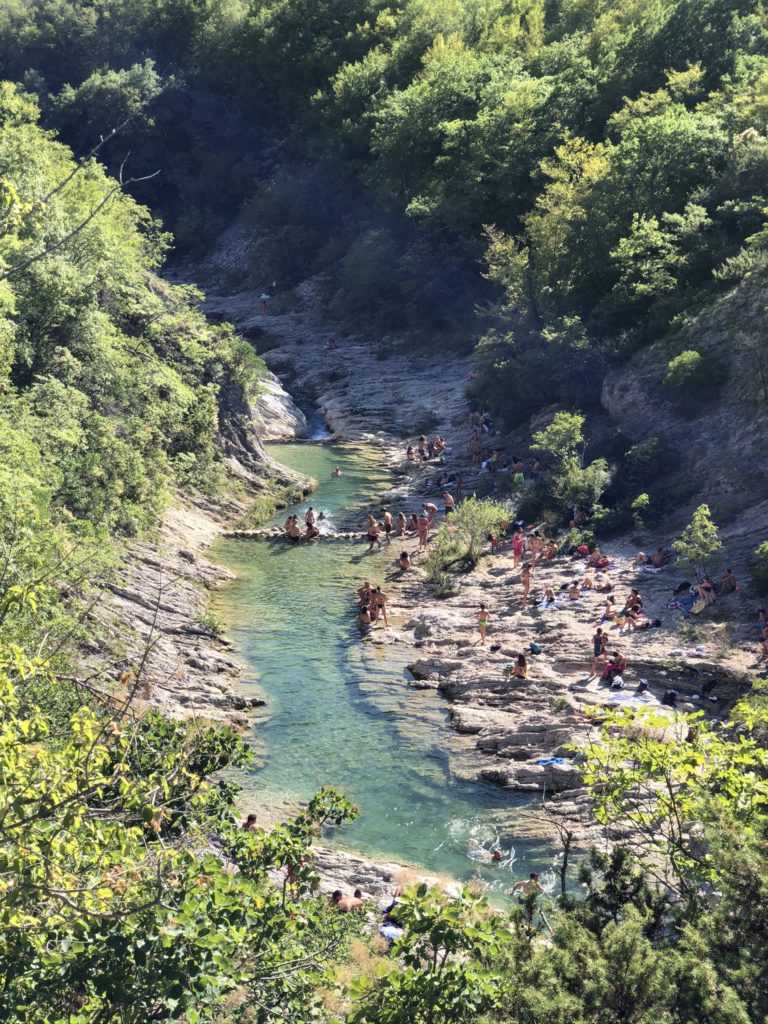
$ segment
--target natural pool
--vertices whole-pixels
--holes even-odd
[[[320,543],[293,547],[281,542],[222,540],[215,548],[214,557],[237,573],[237,579],[216,594],[213,611],[224,622],[238,652],[258,677],[257,687],[267,701],[267,716],[254,727],[254,742],[260,758],[244,785],[262,804],[307,798],[323,784],[335,785],[360,806],[359,819],[333,834],[337,843],[375,857],[403,860],[462,879],[481,874],[498,896],[532,869],[547,871],[552,865],[552,852],[514,837],[515,811],[525,800],[452,770],[451,750],[457,758],[465,743],[446,727],[447,708],[434,692],[409,688],[405,664],[413,652],[399,645],[380,646],[362,642],[355,620],[354,590],[363,579],[383,584],[397,550],[368,556],[365,543]],[[389,484],[385,473],[350,447],[321,444],[270,445],[270,454],[284,464],[319,481],[318,491],[294,510],[301,518],[310,504],[333,520],[364,504]],[[475,859],[482,855],[470,842],[487,849],[499,845],[505,854],[501,865],[487,865]],[[332,477],[333,466],[341,467],[342,476]]]

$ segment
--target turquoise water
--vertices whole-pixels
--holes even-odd
[[[250,683],[267,699],[266,719],[255,724],[253,738],[259,759],[244,787],[263,803],[307,798],[323,784],[335,785],[360,806],[360,818],[333,833],[337,843],[373,856],[403,860],[462,879],[481,874],[496,893],[503,893],[511,880],[552,866],[552,853],[515,838],[514,820],[523,799],[456,771],[467,745],[446,727],[447,707],[434,692],[409,688],[405,664],[414,653],[403,645],[381,646],[362,642],[356,623],[354,590],[364,578],[385,585],[396,549],[368,556],[365,543],[331,542],[293,547],[284,542],[227,540],[219,542],[213,556],[237,573],[237,579],[217,593],[213,609],[225,624],[239,654],[253,669],[259,683]],[[349,448],[325,445],[270,445],[270,453],[282,463],[319,480],[319,490],[293,510],[302,518],[309,504],[326,513],[332,523],[388,486],[387,475]],[[487,849],[499,845],[505,853],[503,863],[492,866],[477,862],[478,849],[467,849],[470,840]],[[334,479],[330,471],[338,464],[343,476]]]

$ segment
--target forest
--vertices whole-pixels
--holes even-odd
[[[374,950],[357,915],[337,916],[316,893],[306,849],[317,829],[355,816],[345,796],[327,789],[290,824],[250,834],[238,828],[237,788],[221,770],[248,762],[248,746],[231,730],[143,715],[72,682],[77,650],[91,635],[87,608],[131,541],[152,536],[179,491],[215,501],[244,491],[227,467],[219,439],[231,410],[256,396],[266,368],[248,341],[204,316],[198,288],[172,283],[172,269],[201,261],[235,220],[247,227],[249,252],[230,285],[257,288],[274,280],[283,297],[312,277],[329,318],[412,350],[474,354],[470,397],[511,428],[550,405],[588,415],[598,405],[604,376],[646,350],[658,352],[657,386],[684,416],[695,416],[726,389],[737,345],[679,347],[681,321],[745,281],[764,291],[768,267],[768,10],[757,0],[4,0],[0,6],[0,1019],[17,1024],[106,1024],[348,1021],[352,1024],[758,1024],[768,1016],[768,705],[759,686],[737,706],[728,729],[716,731],[695,715],[685,745],[647,741],[626,770],[633,725],[618,713],[603,724],[603,744],[585,767],[601,821],[637,831],[637,849],[592,855],[581,867],[579,893],[564,889],[544,918],[534,893],[503,914],[469,891],[452,903],[419,886],[404,896],[396,958]],[[609,528],[622,529],[654,487],[659,450],[641,452],[627,442],[616,455],[626,470]],[[768,367],[767,333],[749,343],[761,373]],[[292,881],[279,889],[269,878],[287,867]]]

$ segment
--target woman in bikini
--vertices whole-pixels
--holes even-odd
[[[407,528],[407,521],[405,515],[401,512],[397,515],[396,526],[396,536],[401,537],[405,535]]]
[[[522,561],[524,549],[524,538],[522,530],[520,528],[516,528],[512,538],[512,548],[514,568],[518,569]]]
[[[485,604],[481,604],[477,617],[478,626],[481,638],[481,644],[485,645],[487,637],[487,631],[489,624],[489,616]]]
[[[525,563],[521,570],[520,576],[523,592],[524,605],[529,604],[529,593],[533,570],[531,563]]]

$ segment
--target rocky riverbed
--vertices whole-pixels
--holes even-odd
[[[658,573],[642,573],[632,564],[633,546],[617,542],[609,551],[615,560],[608,574],[619,602],[633,585],[641,590],[649,613],[664,620],[661,629],[628,636],[609,630],[610,649],[620,649],[629,660],[625,690],[617,695],[589,674],[592,637],[603,603],[594,591],[546,608],[537,601],[545,587],[558,588],[586,572],[583,562],[560,559],[535,571],[531,604],[526,606],[508,548],[483,558],[475,571],[457,579],[454,595],[439,600],[419,568],[388,578],[392,628],[375,630],[369,642],[411,645],[413,685],[431,689],[451,706],[451,722],[458,738],[456,771],[536,796],[536,805],[520,816],[520,834],[553,839],[564,822],[582,844],[598,839],[572,747],[588,743],[596,710],[617,700],[658,704],[665,690],[677,689],[682,705],[722,717],[747,686],[755,654],[733,623],[747,621],[748,607],[739,594],[726,598],[705,623],[682,621],[665,607],[681,577],[670,567]],[[225,434],[222,443],[233,468],[251,482],[269,464],[260,440],[306,435],[306,420],[288,396],[293,389],[314,400],[336,440],[354,441],[372,451],[395,475],[395,485],[383,499],[394,510],[416,511],[425,498],[435,499],[442,489],[436,477],[443,472],[462,472],[465,493],[488,493],[493,483],[468,460],[469,417],[464,395],[471,361],[454,353],[405,355],[393,344],[374,350],[364,340],[335,333],[336,349],[323,351],[330,330],[307,310],[276,316],[261,314],[255,293],[209,296],[208,312],[231,321],[246,334],[267,334],[273,347],[264,355],[273,376],[259,405]],[[127,635],[125,662],[149,649],[145,700],[174,717],[195,715],[244,727],[249,722],[249,700],[237,694],[239,666],[226,641],[205,625],[206,594],[229,575],[204,557],[208,545],[242,513],[243,507],[203,504],[171,509],[157,542],[133,547],[120,583],[113,584],[97,614],[114,635]],[[404,461],[404,440],[422,432],[441,433],[450,444],[445,467],[427,466],[418,470]],[[362,875],[361,859],[331,849],[325,877],[328,887]],[[506,680],[504,667],[533,641],[542,651],[529,657],[529,679]],[[481,602],[489,606],[491,625],[488,645],[480,647],[475,618]],[[528,437],[494,436],[490,446],[525,451]],[[380,887],[390,885],[398,866],[371,866]],[[641,678],[648,683],[642,698],[633,693]]]

